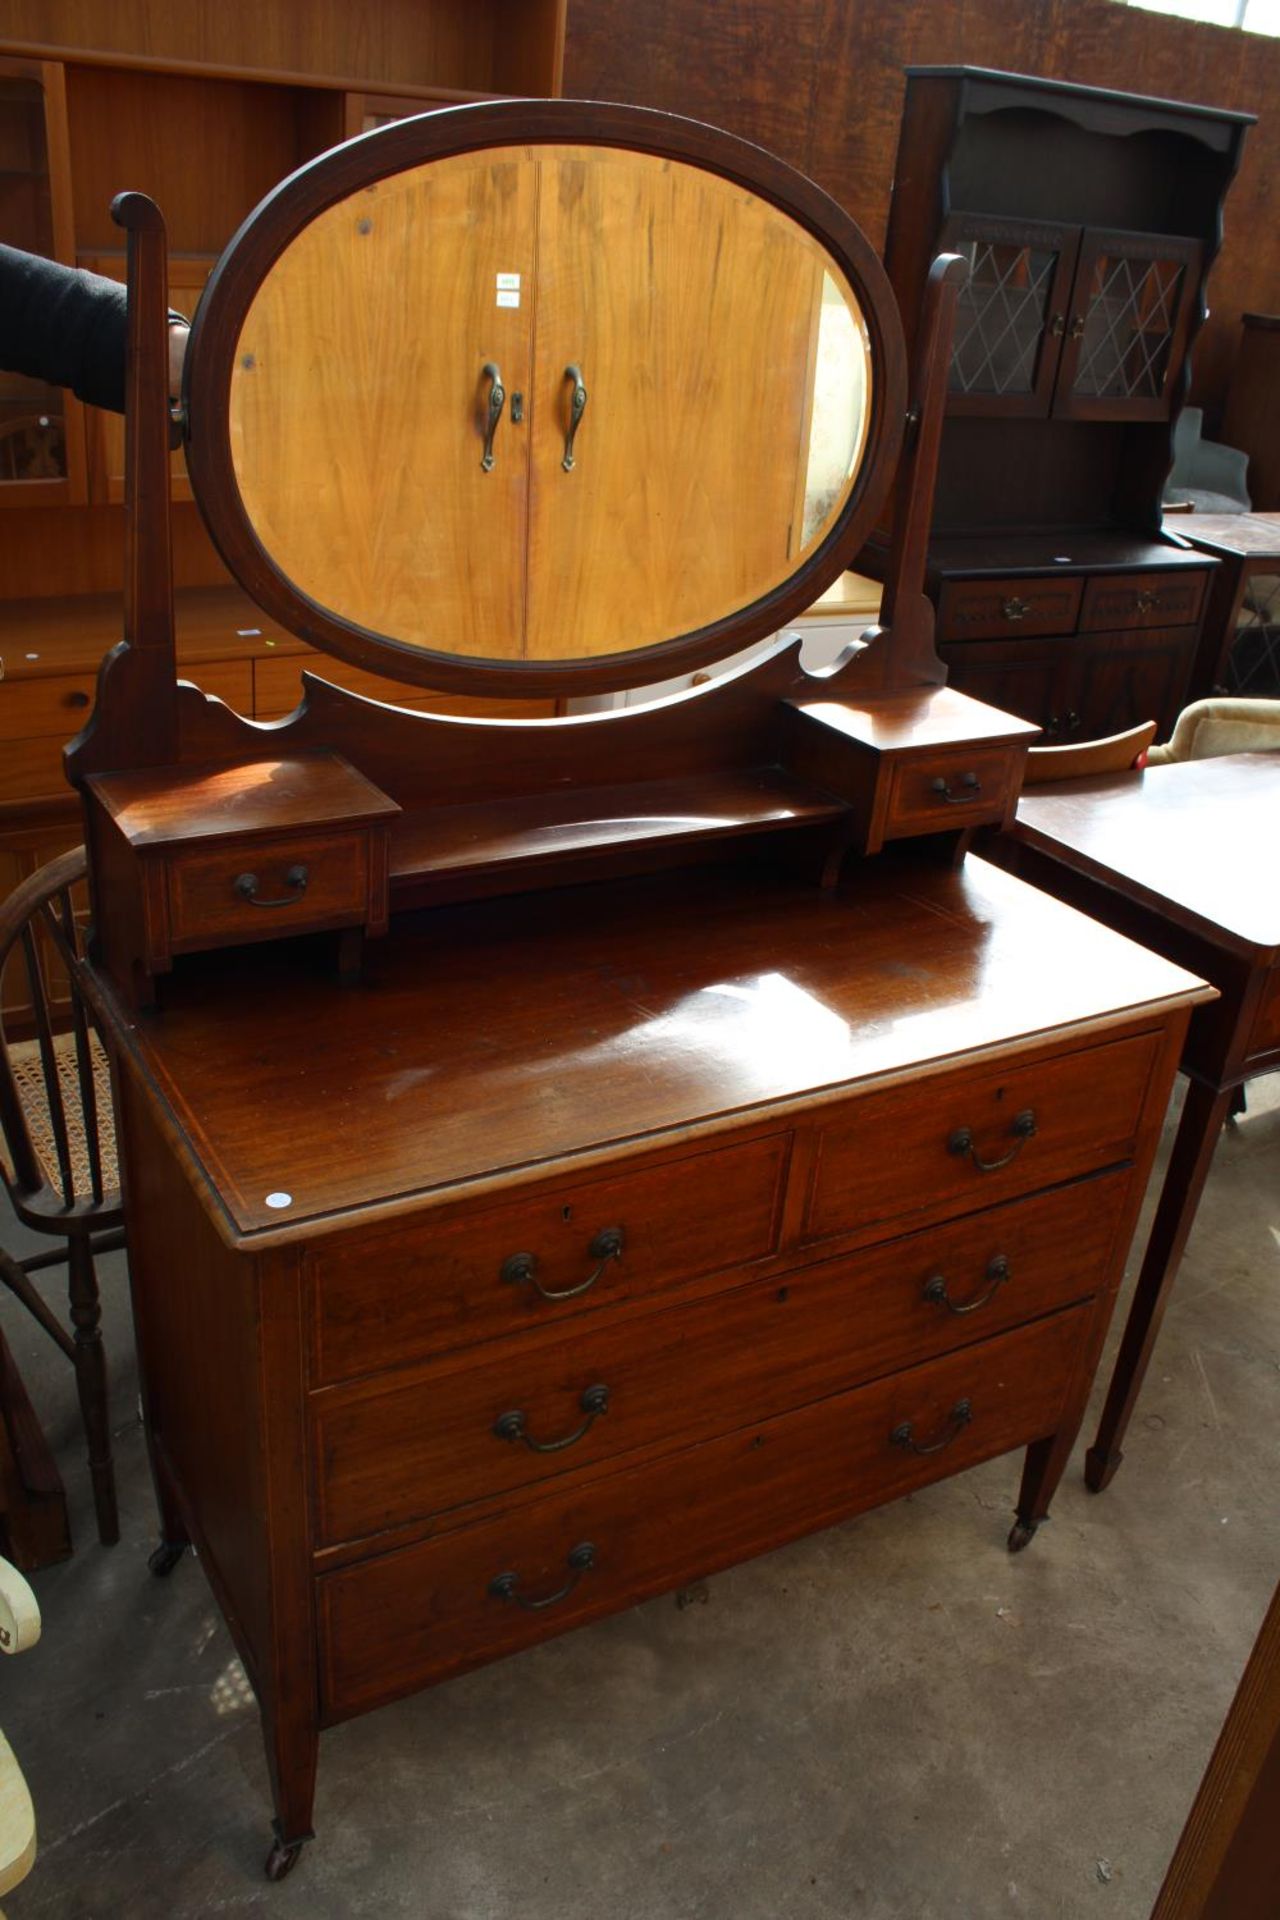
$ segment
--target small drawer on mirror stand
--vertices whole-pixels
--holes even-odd
[[[101,963],[134,1004],[152,1004],[155,976],[169,970],[175,956],[232,945],[334,930],[344,933],[339,964],[344,980],[358,975],[361,936],[385,932],[388,921],[388,829],[400,808],[339,755],[320,753],[212,767],[166,768],[93,776],[86,784],[88,822],[99,882],[95,904],[95,927]]]
[[[1041,729],[943,685],[869,696],[865,702],[815,699],[788,703],[783,749],[786,767],[848,803],[850,820],[846,849],[872,855],[890,841],[926,835],[962,833],[973,826],[1008,824],[1016,807],[1028,746]]]

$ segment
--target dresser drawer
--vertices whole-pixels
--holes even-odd
[[[900,763],[893,770],[885,837],[909,835],[1002,819],[1008,805],[1013,778],[1013,756],[1006,748],[982,752],[966,751],[943,753]]]
[[[1084,585],[1079,576],[1032,578],[1016,577],[945,583],[939,596],[938,639],[944,641],[1014,638],[1074,633]]]
[[[0,740],[4,741],[52,737],[63,743],[79,732],[92,710],[96,694],[97,671],[36,679],[0,679]]]
[[[1193,625],[1198,620],[1208,577],[1205,571],[1180,570],[1167,573],[1145,572],[1097,577],[1088,581],[1081,606],[1080,629],[1085,632]]]
[[[634,1470],[573,1488],[478,1525],[318,1577],[323,1712],[336,1719],[509,1652],[896,1496],[1057,1429],[1091,1312],[1075,1308],[933,1362]]]
[[[369,889],[368,840],[364,831],[312,837],[302,833],[243,842],[202,853],[184,852],[167,860],[166,871],[171,949],[176,952],[186,947],[207,947],[226,941],[288,934],[296,923],[298,932],[366,917]]]
[[[772,1254],[777,1244],[790,1133],[780,1134],[547,1187],[506,1203],[429,1215],[411,1224],[316,1253],[310,1263],[313,1305],[312,1377],[317,1383],[337,1381],[507,1334],[550,1324],[569,1315],[719,1271],[731,1271]]]
[[[1095,1290],[1108,1270],[1130,1175],[1117,1172],[924,1231],[890,1245],[639,1318],[586,1320],[563,1338],[509,1343],[496,1355],[316,1394],[312,1400],[318,1544],[335,1545],[453,1509],[647,1446],[670,1451],[797,1407],[1040,1315]]]
[[[938,1212],[978,1207],[1125,1160],[1130,1155],[1158,1046],[1157,1036],[1145,1035],[1068,1054],[979,1072],[964,1071],[856,1101],[833,1116],[823,1130],[805,1219],[804,1238],[818,1240],[927,1209]]]

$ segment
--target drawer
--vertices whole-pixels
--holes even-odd
[[[670,1451],[845,1390],[856,1383],[996,1333],[1085,1296],[1104,1282],[1129,1184],[1128,1172],[1115,1173],[934,1228],[867,1252],[643,1317],[595,1317],[560,1339],[508,1343],[498,1355],[312,1396],[319,1544],[334,1545],[498,1495],[643,1447]]]
[[[939,600],[938,639],[945,641],[1009,638],[1074,633],[1084,585],[1079,576],[994,579],[944,583]]]
[[[1085,632],[1193,625],[1199,618],[1208,579],[1207,572],[1190,569],[1161,573],[1146,572],[1096,577],[1087,582],[1081,610],[1080,629]]]
[[[627,1472],[573,1487],[488,1521],[317,1578],[323,1713],[337,1719],[510,1652],[879,1503],[1058,1429],[1091,1313],[1081,1306],[875,1383]]]
[[[321,1383],[407,1363],[439,1351],[555,1323],[569,1315],[719,1271],[733,1271],[775,1251],[791,1135],[780,1134],[555,1185],[500,1205],[433,1213],[410,1225],[318,1251],[311,1259],[313,1311],[313,1378]]]
[[[64,743],[80,731],[92,710],[96,696],[97,675],[96,671],[73,675],[62,675],[40,679],[0,680],[0,741],[51,738]]]
[[[1157,1036],[1144,1035],[1067,1054],[978,1072],[968,1070],[854,1101],[823,1128],[805,1222],[805,1239],[818,1240],[924,1210],[946,1213],[985,1205],[1126,1160],[1131,1152],[1158,1046]]]
[[[228,940],[264,938],[350,921],[363,921],[367,914],[369,881],[367,836],[360,831],[319,837],[300,834],[243,841],[203,853],[184,853],[166,862],[171,950],[212,946]],[[236,881],[248,873],[255,877],[260,905],[240,893]],[[305,868],[305,886],[293,885],[290,875]]]
[[[49,797],[68,798],[71,794],[63,766],[63,747],[69,734],[35,738],[25,738],[5,743],[0,751],[0,802],[22,802]],[[4,688],[0,686],[0,704],[4,698]]]
[[[913,835],[1003,818],[1010,798],[1013,775],[1013,757],[1006,749],[975,752],[971,750],[931,755],[897,764],[893,772],[886,824],[886,837]]]
[[[277,718],[294,711],[302,698],[301,675],[304,670],[362,696],[390,704],[449,714],[479,715],[486,717],[545,717],[555,714],[555,700],[495,699],[448,694],[398,682],[322,655],[290,656],[254,661],[254,712],[257,719]]]

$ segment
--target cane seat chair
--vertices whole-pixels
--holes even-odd
[[[105,1544],[119,1539],[96,1256],[125,1245],[106,1058],[76,983],[80,936],[73,895],[87,874],[84,849],[62,855],[21,883],[0,907],[0,974],[7,1013],[0,1006],[0,1168],[14,1212],[25,1228],[63,1243],[52,1251],[19,1257],[0,1247],[0,1278],[73,1363],[86,1440],[99,1538]],[[63,1324],[32,1280],[34,1274],[65,1263],[69,1271],[70,1330]]]

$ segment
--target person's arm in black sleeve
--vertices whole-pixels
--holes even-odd
[[[124,412],[127,350],[127,294],[125,286],[111,279],[0,245],[0,368],[70,388],[85,402],[119,412]],[[182,314],[169,310],[169,372],[171,395],[179,390],[189,323]]]
[[[0,364],[4,369],[70,388],[85,402],[123,412],[127,337],[127,297],[125,287],[115,281],[0,245]]]

